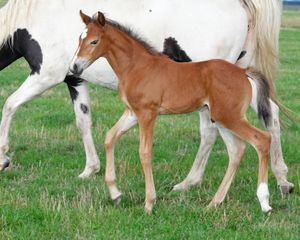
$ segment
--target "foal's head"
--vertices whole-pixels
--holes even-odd
[[[92,18],[86,15],[80,10],[80,15],[83,22],[85,23],[86,27],[82,34],[80,35],[78,48],[72,61],[70,66],[70,70],[74,75],[79,75],[89,66],[97,59],[105,54],[105,44],[103,44],[102,38],[104,34],[104,29],[106,21],[103,13],[99,12]]]

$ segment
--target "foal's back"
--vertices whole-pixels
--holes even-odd
[[[150,103],[158,107],[161,114],[180,113],[196,111],[204,105],[207,104],[212,107],[216,107],[216,100],[219,106],[232,108],[239,103],[235,99],[240,99],[243,104],[248,106],[251,98],[251,86],[247,78],[245,70],[223,60],[214,60],[192,63],[177,63],[163,56],[154,56],[151,62],[143,71],[148,72],[143,76],[143,80],[137,79],[132,92],[139,103]],[[246,104],[241,100],[246,99]]]

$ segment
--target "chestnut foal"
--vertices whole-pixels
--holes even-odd
[[[269,86],[263,75],[251,69],[246,70],[222,60],[215,60],[193,63],[177,63],[154,50],[124,27],[110,20],[106,20],[103,14],[99,12],[92,18],[80,12],[81,17],[86,27],[80,38],[79,46],[71,65],[70,70],[75,74],[79,74],[96,60],[101,57],[105,57],[115,72],[119,79],[118,91],[121,98],[126,105],[126,109],[121,118],[107,134],[105,142],[106,154],[106,167],[105,180],[109,189],[111,197],[114,201],[119,202],[121,198],[121,194],[116,185],[116,178],[114,160],[114,148],[116,143],[121,136],[138,122],[140,130],[140,143],[139,152],[145,178],[146,191],[145,212],[151,212],[156,199],[152,170],[152,156],[153,132],[156,118],[160,114],[175,114],[193,112],[205,107],[209,109],[212,121],[216,124],[225,143],[229,154],[229,166],[222,182],[209,206],[215,206],[223,201],[227,193],[245,150],[245,141],[250,143],[257,151],[259,158],[258,185],[257,194],[263,212],[268,212],[272,209],[269,204],[268,180],[267,173],[271,138],[269,134],[254,127],[246,119],[245,113],[250,104],[267,127],[271,118],[271,109],[277,106],[269,99]]]

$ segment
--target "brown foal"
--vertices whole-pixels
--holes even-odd
[[[271,109],[274,104],[269,98],[269,88],[266,80],[261,74],[250,69],[245,70],[222,60],[215,60],[193,63],[178,63],[155,51],[123,27],[110,20],[106,20],[103,14],[99,12],[92,18],[80,12],[81,17],[87,28],[80,37],[79,47],[75,55],[70,68],[73,73],[79,74],[96,60],[101,57],[105,57],[119,78],[118,92],[127,109],[119,120],[107,134],[105,144],[107,161],[105,178],[112,199],[118,203],[121,198],[121,194],[116,185],[116,178],[114,160],[114,148],[116,143],[121,136],[138,122],[140,130],[140,143],[139,152],[145,178],[146,191],[145,208],[146,212],[151,212],[156,199],[152,170],[152,156],[153,132],[156,118],[160,114],[175,114],[193,112],[205,107],[209,109],[212,121],[216,124],[226,145],[229,156],[229,166],[222,182],[209,206],[214,206],[223,202],[245,150],[245,141],[250,143],[257,151],[259,158],[258,187],[257,194],[262,209],[265,213],[270,211],[267,173],[271,139],[269,134],[254,127],[246,119],[245,114],[249,105],[253,107],[264,124],[268,126],[271,116]]]

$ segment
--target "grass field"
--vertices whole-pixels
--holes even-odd
[[[119,186],[124,195],[120,206],[114,206],[111,202],[103,180],[105,161],[103,141],[106,132],[115,122],[123,111],[123,105],[115,92],[95,86],[91,86],[94,137],[102,165],[101,173],[88,180],[81,181],[76,177],[84,167],[85,156],[80,135],[75,125],[73,109],[66,86],[62,84],[22,107],[17,113],[13,122],[10,134],[12,165],[8,170],[0,174],[0,239],[300,239],[300,147],[300,130],[295,124],[282,133],[283,152],[289,168],[289,180],[295,184],[295,192],[283,198],[277,190],[276,181],[270,170],[269,181],[272,206],[274,210],[270,216],[262,214],[255,194],[256,188],[258,160],[255,151],[249,147],[224,204],[216,209],[206,210],[205,208],[213,196],[224,174],[228,161],[224,145],[219,138],[213,150],[202,185],[181,193],[171,193],[172,186],[185,178],[194,159],[199,143],[198,114],[192,114],[159,118],[155,130],[154,159],[154,174],[158,199],[153,214],[149,216],[143,213],[144,189],[144,180],[138,156],[138,128],[134,129],[121,139],[116,150],[116,161]],[[278,84],[278,93],[284,103],[295,112],[300,121],[300,29],[282,29],[280,40],[281,48],[281,69]],[[2,107],[6,99],[23,81],[29,73],[27,65],[23,61],[19,61],[0,73],[0,106]]]

